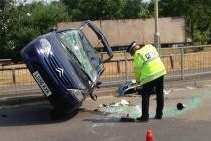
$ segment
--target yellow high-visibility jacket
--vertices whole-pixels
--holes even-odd
[[[146,45],[140,49],[136,51],[133,57],[133,64],[135,76],[136,81],[141,84],[144,84],[151,81],[156,79],[166,74],[166,70],[164,65],[160,58],[158,53],[156,49],[156,48],[149,44],[150,45]]]

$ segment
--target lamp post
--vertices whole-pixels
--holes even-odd
[[[154,11],[155,25],[155,29],[154,40],[154,44],[155,46],[158,50],[159,52],[160,44],[160,36],[158,22],[158,0],[154,0]]]

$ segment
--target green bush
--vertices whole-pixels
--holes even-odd
[[[68,20],[68,14],[66,8],[62,3],[58,2],[54,2],[50,4],[46,5],[43,4],[39,2],[40,3],[34,3],[27,5],[22,5],[16,6],[11,4],[10,5],[8,1],[4,0],[2,0],[6,3],[2,9],[4,9],[4,11],[0,12],[0,16],[1,16],[3,20],[0,20],[0,29],[2,29],[0,32],[0,44],[1,42],[0,50],[1,48],[0,58],[11,58],[15,60],[21,60],[20,55],[19,53],[22,48],[32,40],[39,35],[48,32],[49,28],[55,25],[59,22],[66,21]],[[3,25],[7,24],[5,29]]]

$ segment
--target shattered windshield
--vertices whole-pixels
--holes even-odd
[[[59,34],[63,44],[64,44],[67,49],[68,53],[72,53],[77,59],[80,64],[82,69],[89,77],[93,82],[96,81],[97,77],[97,72],[94,67],[91,63],[86,53],[82,42],[83,42],[80,37],[80,35],[78,31],[76,30],[68,30],[70,31],[66,31],[62,32]]]

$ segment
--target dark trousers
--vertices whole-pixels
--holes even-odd
[[[139,94],[142,95],[142,116],[148,118],[149,116],[149,103],[150,95],[154,93],[156,94],[156,99],[157,105],[156,112],[156,116],[161,116],[162,118],[164,103],[164,94],[163,90],[164,86],[164,76],[162,76],[154,80],[143,85],[143,88],[139,90]]]

